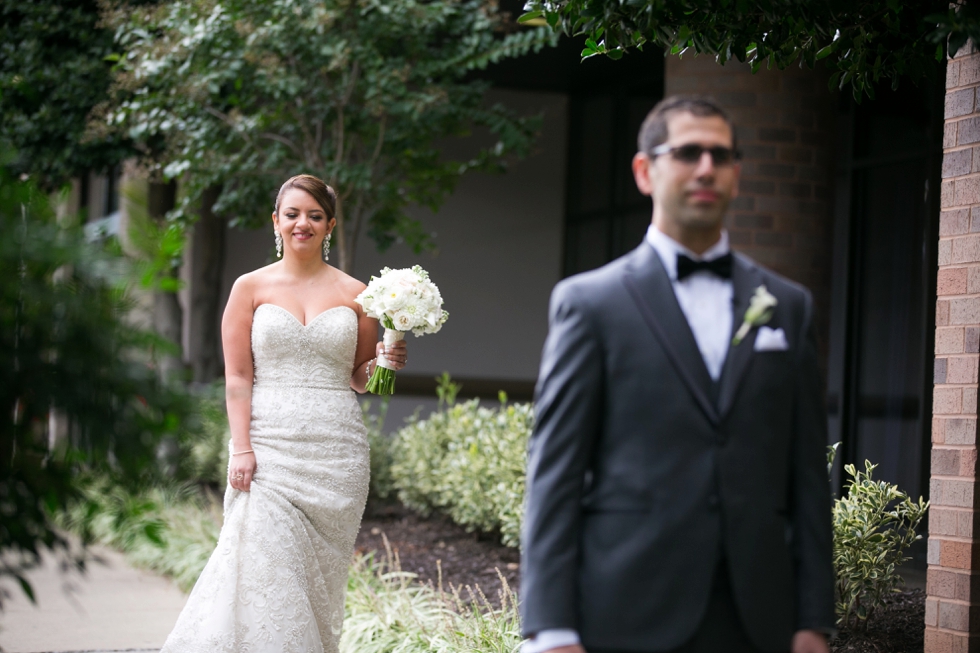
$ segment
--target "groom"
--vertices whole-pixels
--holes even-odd
[[[813,303],[809,291],[731,252],[722,219],[738,185],[739,165],[732,120],[713,100],[696,97],[670,97],[656,105],[643,124],[632,168],[639,191],[653,198],[652,224],[639,248],[604,267],[560,282],[552,294],[549,329],[536,395],[536,425],[530,442],[521,590],[525,652],[826,653],[834,624],[830,488],[825,463],[826,431],[813,322]]]

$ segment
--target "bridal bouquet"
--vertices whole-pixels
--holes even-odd
[[[367,315],[379,320],[385,329],[383,341],[387,347],[404,338],[404,333],[410,330],[417,336],[438,332],[448,318],[448,313],[442,309],[443,300],[438,289],[424,269],[417,265],[409,269],[382,269],[380,278],[372,276],[368,287],[354,300],[361,305]],[[383,355],[378,357],[376,368],[365,389],[379,395],[391,395],[394,391],[395,372]]]

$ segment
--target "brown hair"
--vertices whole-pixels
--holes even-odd
[[[704,96],[682,95],[668,97],[659,102],[650,112],[645,119],[638,134],[638,151],[649,154],[658,146],[667,141],[668,137],[668,121],[671,116],[677,113],[689,113],[695,116],[704,117],[714,116],[721,117],[731,129],[733,149],[737,149],[735,125],[731,117],[714,99]]]
[[[306,174],[301,174],[289,178],[281,187],[275,200],[275,212],[277,216],[281,199],[286,191],[294,188],[302,190],[312,196],[325,212],[328,220],[334,219],[336,210],[336,192],[322,180],[312,175]]]

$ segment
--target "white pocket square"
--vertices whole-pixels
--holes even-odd
[[[790,349],[784,330],[780,328],[773,329],[766,326],[761,326],[758,331],[753,347],[754,351],[782,351]]]

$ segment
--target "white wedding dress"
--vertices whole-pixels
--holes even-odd
[[[326,310],[304,326],[291,314],[277,305],[263,304],[254,313],[251,338],[254,369],[250,435],[258,466],[249,493],[227,488],[224,503],[224,522],[217,545],[161,653],[336,653],[342,624],[348,568],[367,496],[369,479],[368,443],[360,409],[350,385],[357,338],[357,315],[347,306]]]

